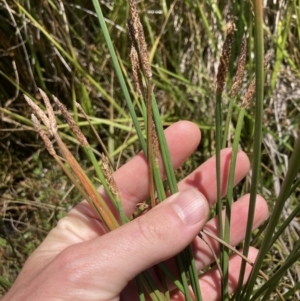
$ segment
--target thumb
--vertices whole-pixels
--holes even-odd
[[[89,281],[93,282],[91,278],[95,278],[96,283],[101,283],[104,287],[108,294],[117,294],[121,292],[128,282],[141,272],[152,266],[177,254],[187,246],[195,237],[203,227],[208,217],[209,211],[208,203],[204,196],[196,190],[190,189],[171,196],[146,214],[101,237],[83,244],[84,248],[82,252],[86,254],[88,248],[90,255],[85,257],[83,270],[88,266],[94,266],[92,275],[88,276]],[[76,254],[80,257],[81,250],[77,249]]]
[[[187,246],[196,236],[204,226],[207,220],[209,212],[209,208],[208,203],[204,196],[198,191],[193,189],[189,189],[171,196],[146,214],[134,220],[128,224],[111,233],[111,237],[107,237],[110,241],[112,248],[118,250],[118,256],[113,261],[114,266],[113,271],[119,270],[121,276],[123,271],[126,270],[125,276],[129,281],[144,270],[177,254]]]

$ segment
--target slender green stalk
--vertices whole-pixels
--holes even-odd
[[[95,170],[96,174],[104,188],[111,201],[113,202],[116,207],[117,208],[118,208],[117,201],[115,197],[111,191],[106,180],[102,170],[99,165],[99,163],[94,154],[90,145],[89,144],[85,146],[83,146],[83,147]]]
[[[224,241],[229,244],[230,240],[230,231],[231,211],[233,200],[233,194],[234,182],[236,163],[241,132],[245,113],[245,108],[242,107],[239,114],[237,123],[235,131],[234,139],[232,149],[232,154],[230,164],[229,175],[227,189],[226,203],[224,233]],[[229,249],[226,247],[224,247],[223,267],[224,279],[224,283],[228,283],[229,256]]]
[[[180,277],[181,279],[181,283],[183,286],[184,291],[183,293],[186,301],[192,301],[188,284],[188,278],[187,280],[186,270],[187,268],[183,259],[183,256],[181,256],[182,253],[175,257],[179,272]]]
[[[158,265],[162,271],[172,282],[178,289],[181,293],[184,293],[184,289],[181,283],[169,270],[170,269],[167,269],[165,265],[161,263],[158,264]]]
[[[187,259],[187,263],[189,268],[189,277],[191,284],[192,289],[197,301],[203,301],[202,296],[200,288],[198,274],[195,261],[192,247],[189,245],[183,252],[183,254],[185,254]]]
[[[166,275],[162,274],[162,278],[163,286],[164,294],[167,301],[171,301],[171,298],[170,293],[168,287],[168,283]]]
[[[149,274],[148,275],[147,271],[140,274],[139,277],[141,277],[142,282],[150,297],[152,301],[166,301],[165,297],[162,292],[161,292],[157,289],[156,285]]]
[[[169,151],[163,129],[158,109],[156,101],[154,95],[152,95],[152,101],[153,115],[159,141],[161,153],[168,182],[170,190],[172,194],[178,192],[178,188],[173,166],[172,163]],[[189,246],[178,256],[183,256],[186,258],[186,262],[188,267],[189,277],[193,291],[198,301],[202,300],[199,284],[198,275],[194,258],[191,246]]]
[[[228,138],[228,134],[231,121],[232,114],[234,101],[234,98],[230,97],[228,109],[225,125],[223,137],[222,142],[222,148],[224,148],[226,147],[226,143]]]
[[[160,146],[160,149],[165,170],[170,190],[172,194],[178,192],[178,188],[176,179],[173,166],[170,155],[163,128],[158,108],[154,95],[152,93],[152,101],[153,115],[156,128]]]
[[[98,0],[92,0],[94,6],[96,11],[101,28],[108,48],[110,53],[117,76],[120,83],[123,94],[131,116],[140,142],[143,150],[145,154],[147,153],[146,148],[146,143],[139,124],[134,108],[133,104],[128,91],[125,80],[120,67],[108,30],[105,21],[100,5]]]
[[[146,301],[145,295],[143,289],[142,281],[140,276],[137,276],[136,279],[137,285],[139,296],[140,301]]]
[[[270,242],[271,247],[276,241],[279,237],[285,230],[290,224],[294,218],[298,216],[300,213],[300,204],[298,204],[290,214],[284,221],[281,226],[277,229]]]
[[[242,108],[240,111],[235,131],[230,164],[229,176],[227,188],[227,194],[225,207],[226,207],[225,213],[224,240],[226,243],[230,243],[230,233],[231,211],[233,199],[233,194],[235,171],[236,162],[240,138],[244,117],[246,104],[242,104]],[[246,39],[247,38],[243,37],[242,42],[240,49],[239,59],[238,59],[236,72],[231,89],[229,93],[230,97],[229,104],[225,126],[222,146],[224,149],[228,138],[229,140],[228,134],[231,121],[232,114],[235,97],[240,89],[244,73],[245,64],[246,60]],[[225,247],[223,254],[223,260],[222,264],[224,287],[224,294],[227,294],[228,288],[229,272],[229,249]],[[247,90],[246,95],[248,96],[247,100],[251,95]]]
[[[135,113],[133,105],[126,86],[116,55],[107,29],[99,3],[95,0],[92,1],[96,10],[101,27],[108,47],[110,52],[117,75],[119,79],[124,96],[131,115],[133,121],[143,149],[147,157],[151,160],[149,166],[153,166],[152,164],[153,160],[151,154],[149,157],[149,141],[151,142],[151,138],[149,139],[150,136],[148,130],[148,148],[146,148],[146,144]],[[151,112],[152,117],[151,101],[151,97],[152,89],[148,84],[148,95],[147,99],[150,106]],[[152,127],[152,118],[149,117],[149,108],[147,108],[147,117],[148,115],[147,122],[147,128]],[[154,172],[154,176],[159,176],[156,169]],[[151,293],[150,296],[155,299],[155,294]],[[153,286],[151,291],[155,292],[156,290]],[[186,282],[186,287],[188,290],[187,280]],[[148,284],[150,279],[146,279]],[[151,149],[153,144],[150,144]],[[152,167],[150,167],[151,171],[152,173]],[[145,281],[142,282],[146,285]],[[151,177],[152,179],[152,174]]]
[[[261,157],[262,128],[263,107],[264,89],[264,54],[263,21],[263,12],[262,1],[258,0],[253,0],[254,8],[255,30],[254,36],[255,44],[255,54],[256,70],[255,74],[256,78],[256,94],[255,117],[254,143],[253,150],[252,173],[250,196],[249,209],[246,234],[244,246],[243,254],[247,256],[249,251],[254,216],[257,191],[259,181],[259,177]],[[246,263],[243,262],[241,268],[239,283],[239,287],[241,287],[243,282]],[[250,290],[245,288],[247,292],[248,300],[250,292],[252,292],[253,285]],[[257,275],[259,268],[259,266],[255,274]]]
[[[270,294],[275,290],[278,283],[286,273],[287,270],[295,263],[300,259],[300,241],[298,241],[294,247],[293,250],[285,260],[284,262],[279,268],[273,276],[262,286],[256,291],[253,295],[250,300],[258,300],[259,297],[266,291],[266,292],[262,301],[265,301],[270,300]]]
[[[291,187],[289,194],[290,196],[300,185],[300,178],[297,178],[299,179],[295,181],[295,182]]]
[[[235,26],[232,20],[226,24],[226,37],[222,49],[222,53],[221,55],[216,78],[215,106],[216,144],[216,171],[217,193],[217,197],[216,212],[218,216],[218,230],[220,239],[223,239],[224,235],[223,231],[222,210],[222,196],[221,185],[222,181],[221,174],[221,158],[222,136],[222,95],[225,85],[229,62],[231,56],[231,52],[233,37]],[[222,270],[223,274],[227,274],[228,270],[226,266],[226,262],[228,261],[228,254],[225,253],[223,246],[221,246],[220,255],[220,265],[222,266]],[[221,288],[221,297],[224,301],[228,300],[228,285],[227,280],[229,276],[225,275],[222,280]],[[226,282],[223,282],[225,278]]]
[[[217,194],[216,213],[218,216],[218,228],[219,238],[223,240],[224,236],[223,230],[222,209],[222,204],[221,183],[222,179],[221,178],[221,157],[220,152],[221,154],[222,126],[222,92],[218,91],[217,90],[216,99],[215,117],[216,121],[216,174],[217,190]],[[224,260],[223,259],[224,249],[222,245],[221,247],[220,254],[220,260],[222,266]]]
[[[282,211],[285,202],[289,195],[292,184],[300,169],[300,162],[299,158],[300,148],[300,138],[298,138],[295,146],[294,151],[290,159],[287,173],[282,185],[281,189],[274,208],[272,213],[265,233],[265,237],[260,247],[259,253],[252,271],[250,275],[248,283],[244,290],[245,292],[245,300],[249,300],[252,291],[257,277],[258,272],[262,264],[264,258],[271,246],[272,239],[270,239],[273,235]]]

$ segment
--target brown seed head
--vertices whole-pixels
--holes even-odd
[[[242,41],[240,53],[238,61],[237,70],[232,87],[229,93],[230,96],[234,97],[240,89],[243,78],[246,60],[246,51],[247,45],[246,38],[245,34],[242,40]]]
[[[252,99],[255,92],[256,86],[256,78],[254,77],[250,84],[246,93],[243,99],[242,104],[241,106],[246,109],[249,105],[251,100]]]
[[[51,131],[57,131],[57,125],[56,120],[53,109],[51,105],[50,101],[47,95],[43,90],[39,89],[39,91],[44,102],[46,107],[47,113],[48,114]]]
[[[37,131],[44,142],[46,148],[50,155],[55,156],[56,156],[56,153],[51,141],[50,140],[47,135],[43,130],[40,123],[37,118],[34,114],[30,115],[34,125],[35,130]]]
[[[137,45],[139,45],[139,49],[136,49],[139,54],[140,52],[140,57],[142,64],[142,68],[146,78],[150,80],[152,76],[151,68],[148,56],[147,46],[143,29],[142,25],[140,21],[139,15],[135,1],[136,0],[129,0],[129,4],[131,17],[131,21],[133,34],[136,44]]]
[[[131,20],[133,28],[134,37],[136,41],[139,41],[139,29],[138,31],[140,21],[139,19],[139,15],[138,10],[136,5],[135,0],[130,0],[128,1],[129,3],[131,18]]]
[[[228,67],[230,57],[234,31],[235,31],[235,25],[233,21],[229,21],[226,26],[226,35],[225,42],[224,42],[221,56],[217,74],[216,87],[218,93],[220,93],[223,91],[225,83]]]
[[[130,54],[130,58],[131,60],[133,77],[136,91],[138,95],[142,95],[142,91],[141,86],[142,88],[142,82],[140,70],[140,65],[139,61],[138,54],[135,47],[132,46],[131,49]]]
[[[133,26],[131,21],[130,20],[127,22],[127,26],[131,43],[130,60],[131,60],[133,76],[136,91],[138,95],[142,95],[142,91],[141,86],[142,88],[141,69],[140,62],[138,54],[138,46],[135,40],[134,31]]]
[[[50,124],[49,120],[47,116],[41,108],[33,102],[30,98],[25,95],[24,96],[24,97],[29,106],[31,107],[34,112],[40,119],[49,130],[50,128]]]
[[[243,99],[242,103],[242,107],[246,109],[249,105],[251,100],[252,99],[256,89],[256,77],[254,77],[250,84],[250,85]],[[267,66],[271,58],[271,54],[269,53],[267,53],[264,58],[264,69]]]
[[[140,27],[140,36],[144,37],[140,40],[140,44],[141,58],[143,70],[145,75],[148,80],[151,80],[152,76],[151,68],[148,55],[147,46],[145,39],[144,34],[142,27]]]
[[[72,131],[76,136],[80,144],[84,147],[88,146],[89,145],[85,137],[80,129],[70,114],[65,106],[54,96],[53,97],[53,98],[56,103],[61,111],[63,115],[70,127],[70,128]]]
[[[102,161],[101,163],[102,165],[102,170],[108,185],[112,194],[117,198],[115,199],[120,199],[120,198],[117,186],[112,174],[112,172],[110,166],[109,161],[105,155],[103,153],[101,157]]]

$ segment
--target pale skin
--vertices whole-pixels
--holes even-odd
[[[209,207],[216,203],[215,157],[209,159],[192,173],[179,183],[179,193],[171,197],[144,215],[110,233],[105,233],[101,222],[86,202],[82,202],[69,212],[48,235],[43,242],[28,259],[10,291],[4,296],[3,301],[49,300],[53,301],[82,300],[106,301],[111,300],[138,300],[134,278],[141,272],[174,256],[192,242],[198,271],[215,261],[214,257],[206,245],[197,235],[204,227],[217,235],[217,218],[207,221]],[[135,210],[136,204],[143,202],[148,195],[147,168],[143,155],[139,154],[115,173],[114,177],[120,192],[125,212],[129,217]],[[197,126],[191,122],[181,121],[166,129],[166,135],[174,167],[178,168],[191,154],[200,142],[201,135]],[[232,210],[231,235],[231,245],[236,245],[244,239],[249,199],[249,195],[244,195],[234,203]],[[199,278],[203,301],[214,301],[220,299],[220,277],[217,269],[213,269]],[[237,158],[235,177],[236,185],[248,173],[250,165],[246,154],[240,151]],[[257,228],[268,216],[268,208],[263,197],[257,196],[253,229]],[[230,275],[229,279],[230,293],[236,288],[241,260],[236,254],[230,258]],[[224,149],[221,154],[222,176],[222,194],[226,194],[226,185],[231,153],[231,149]],[[185,300],[173,286],[172,291],[172,300]],[[217,254],[219,249],[218,243],[212,239],[205,237]],[[257,254],[257,250],[251,247],[248,258],[253,262]],[[172,269],[175,261],[169,260],[165,263]],[[250,273],[251,267],[247,264],[246,275]]]

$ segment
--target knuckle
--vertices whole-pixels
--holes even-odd
[[[140,235],[145,242],[148,243],[150,242],[155,245],[159,245],[168,241],[172,233],[173,229],[172,224],[173,224],[171,219],[166,216],[150,214],[147,214],[137,219],[139,230]]]
[[[57,268],[60,272],[60,274],[64,276],[64,279],[67,279],[69,283],[73,283],[72,284],[76,283],[82,279],[84,272],[86,269],[84,266],[83,259],[78,256],[76,256],[76,249],[74,246],[70,246],[64,250],[56,257],[55,262]]]

